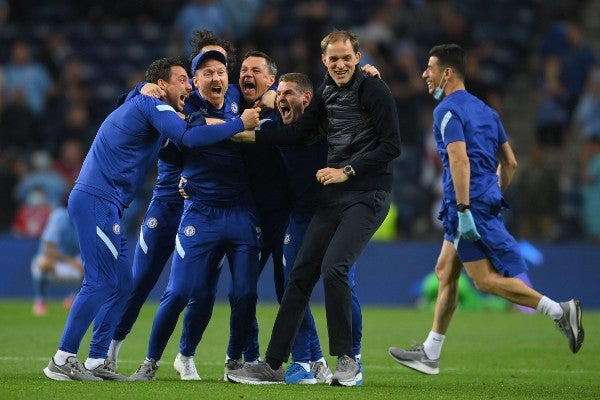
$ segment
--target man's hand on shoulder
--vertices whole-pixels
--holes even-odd
[[[255,143],[256,139],[255,132],[254,130],[246,130],[241,132],[240,132],[230,137],[230,140],[240,143]]]
[[[156,84],[152,83],[146,83],[142,88],[139,93],[155,98],[160,99],[166,96],[166,92],[162,89]]]

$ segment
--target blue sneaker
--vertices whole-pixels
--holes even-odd
[[[357,378],[356,382],[356,386],[362,386],[363,380],[363,365],[361,360],[359,360],[357,361],[359,368],[359,378]]]
[[[316,384],[317,381],[313,372],[306,371],[303,366],[297,363],[292,363],[288,368],[285,375],[285,384]]]

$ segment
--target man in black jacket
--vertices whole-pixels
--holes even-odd
[[[322,60],[328,71],[326,78],[303,115],[295,124],[281,128],[247,132],[239,136],[238,140],[247,142],[289,144],[301,142],[317,132],[322,125],[326,127],[328,146],[327,167],[316,172],[316,179],[324,186],[316,212],[311,221],[289,279],[273,329],[265,361],[228,373],[229,379],[235,382],[253,384],[284,383],[283,362],[287,361],[293,341],[300,324],[313,289],[322,273],[323,279],[330,354],[337,357],[337,366],[331,385],[356,386],[362,384],[362,372],[354,357],[352,345],[352,328],[351,295],[348,283],[348,272],[388,213],[391,199],[392,175],[390,162],[400,154],[399,124],[395,102],[389,88],[381,79],[368,77],[358,69],[360,58],[357,35],[346,31],[334,31],[321,40]]]

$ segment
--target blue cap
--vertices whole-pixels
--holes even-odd
[[[217,50],[209,50],[198,53],[193,59],[191,63],[191,75],[194,76],[195,72],[204,61],[208,59],[214,59],[221,62],[227,66],[227,60],[224,54]]]

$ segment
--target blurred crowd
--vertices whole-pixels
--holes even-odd
[[[105,0],[101,2],[58,0],[42,2],[0,0],[0,182],[3,194],[0,201],[0,232],[9,232],[25,237],[38,237],[51,210],[65,201],[101,120],[115,107],[117,98],[143,79],[146,66],[156,58],[175,55],[189,57],[192,30],[206,28],[235,42],[239,57],[252,48],[266,52],[276,60],[279,73],[306,72],[317,86],[324,76],[319,43],[324,34],[335,28],[353,30],[361,39],[362,62],[376,65],[397,100],[404,151],[395,163],[393,240],[440,238],[436,215],[440,194],[440,167],[431,132],[433,102],[421,77],[430,47],[443,42],[458,43],[468,50],[467,89],[497,109],[505,121],[518,116],[504,114],[504,103],[514,77],[526,73],[535,89],[535,98],[534,131],[517,133],[531,135],[533,145],[524,148],[514,145],[521,167],[508,197],[513,207],[508,218],[514,233],[522,238],[552,240],[582,238],[600,242],[600,155],[600,71],[596,54],[581,18],[590,1],[492,0],[484,3],[476,0],[319,0],[297,1],[269,0],[150,0],[143,2]],[[155,177],[150,174],[147,186],[127,211],[128,231],[134,234],[150,196]]]

